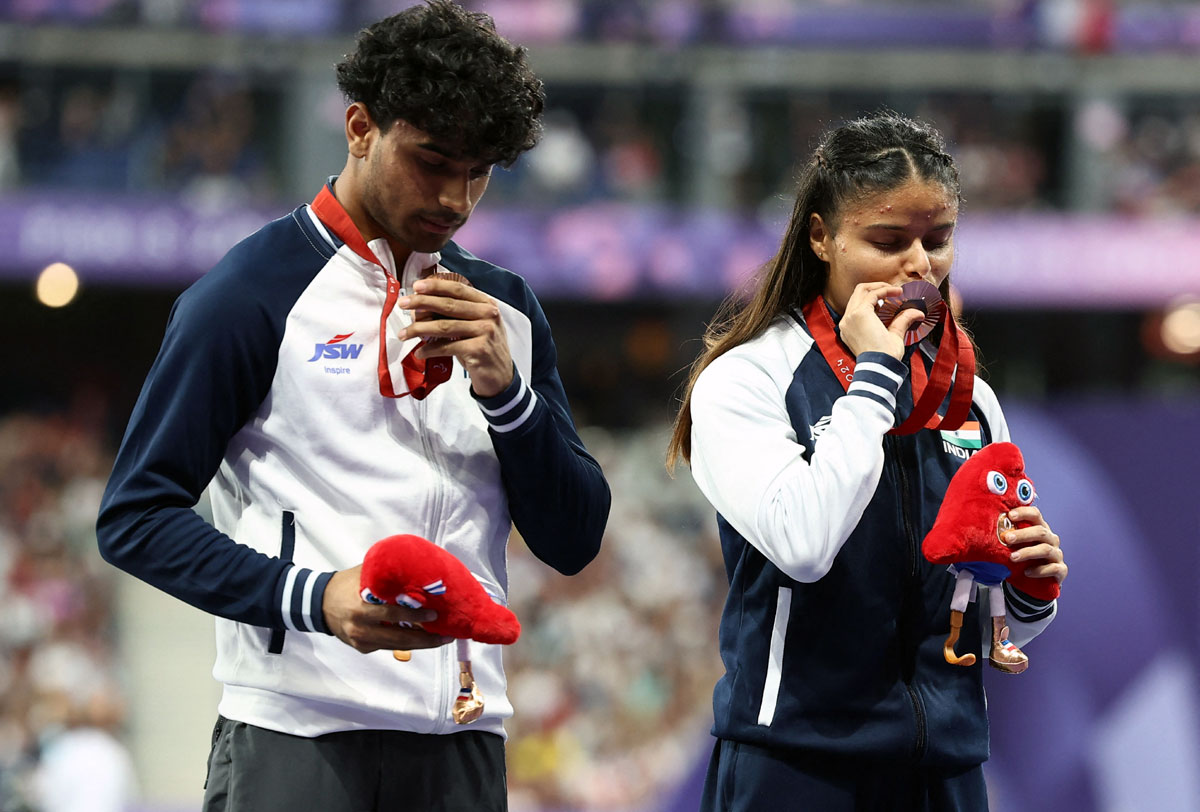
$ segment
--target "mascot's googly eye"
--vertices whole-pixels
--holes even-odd
[[[1022,504],[1028,504],[1033,501],[1035,494],[1034,489],[1030,481],[1026,479],[1021,479],[1017,484],[1017,497]]]
[[[378,605],[383,605],[385,601],[375,596],[370,589],[364,587],[360,594],[363,600],[366,602]]]
[[[1007,480],[1003,474],[997,471],[990,471],[987,475],[987,485],[989,490],[996,494],[1004,494],[1007,490],[1008,485]]]

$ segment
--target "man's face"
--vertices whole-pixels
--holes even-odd
[[[468,218],[487,187],[492,166],[457,154],[431,136],[402,120],[398,120],[385,131],[378,131],[366,157],[362,179],[362,205],[366,214],[382,235],[414,251],[429,253],[440,250]]]

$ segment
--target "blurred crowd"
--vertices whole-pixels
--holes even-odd
[[[0,417],[0,649],[0,808],[8,812],[67,812],[71,810],[123,810],[136,792],[131,760],[120,738],[124,707],[120,668],[115,661],[113,595],[115,572],[100,560],[94,540],[94,522],[109,464],[102,435],[91,416],[38,417],[26,413]]]
[[[725,581],[711,513],[683,470],[675,480],[662,467],[665,427],[633,431],[585,430],[585,439],[606,470],[614,495],[612,517],[600,557],[578,577],[564,578],[536,561],[517,537],[510,544],[511,605],[523,623],[523,638],[506,653],[511,696],[518,713],[509,725],[510,794],[513,812],[544,810],[630,810],[647,808],[671,791],[696,760],[711,722],[711,691],[720,670],[714,641]],[[12,414],[0,418],[0,751],[0,808],[6,812],[120,811],[136,808],[137,782],[122,736],[126,695],[116,656],[120,632],[114,622],[120,575],[97,557],[93,526],[110,460],[104,433],[93,418]],[[87,804],[71,793],[86,792]]]
[[[1164,47],[1194,48],[1200,44],[1200,33],[1177,24],[1196,19],[1186,0],[1162,0],[1154,5],[1125,0],[922,0],[906,3],[889,26],[847,25],[848,20],[894,12],[886,0],[604,0],[464,0],[464,5],[491,13],[511,35],[525,41],[634,41],[676,44],[699,42],[805,42],[819,36],[860,43],[884,40],[899,33],[927,42],[940,42],[945,35],[970,37],[973,45],[998,45],[1008,47],[1048,47],[1097,51],[1125,48]],[[398,9],[403,3],[393,0],[0,0],[0,17],[18,21],[100,25],[142,25],[222,31],[256,31],[276,33],[310,33],[355,30]],[[896,28],[896,20],[922,17],[910,28]]]
[[[783,216],[796,170],[794,157],[809,153],[814,135],[838,120],[884,105],[928,118],[947,135],[959,160],[968,210],[1065,209],[1129,213],[1200,210],[1196,192],[1200,163],[1200,103],[1186,94],[1087,100],[1068,92],[811,91],[794,88],[738,90],[710,97],[696,87],[666,83],[608,84],[599,79],[549,83],[544,142],[511,170],[495,172],[490,196],[533,210],[559,209],[600,201],[715,209]],[[296,177],[312,171],[311,159],[339,141],[342,101],[330,82],[314,92],[297,64],[235,74],[200,68],[25,66],[0,59],[0,190],[54,189],[165,196],[210,209],[263,203],[295,205]],[[1179,2],[1140,4],[1107,0],[975,0],[966,4],[924,0],[897,10],[882,2],[751,0],[467,0],[494,15],[501,30],[518,42],[643,42],[666,50],[698,41],[736,40],[734,31],[803,29],[813,36],[796,46],[839,45],[840,30],[879,31],[876,45],[913,46],[899,28],[951,30],[943,47],[1011,49],[1011,38],[974,44],[972,14],[995,36],[1021,20],[1040,31],[1037,43],[1100,51],[1126,29],[1146,51],[1155,30],[1200,41],[1200,4]],[[395,0],[0,0],[0,21],[134,24],[298,35],[341,36],[408,3]],[[316,130],[320,142],[298,142],[298,130]]]
[[[829,123],[885,104],[932,120],[946,135],[959,162],[967,211],[1057,209],[1128,213],[1200,213],[1200,102],[1186,97],[1075,102],[983,93],[910,93],[866,100],[861,94],[780,92],[722,99],[701,127],[675,88],[551,87],[543,142],[511,169],[495,171],[488,199],[534,211],[562,210],[598,202],[718,209],[784,218],[796,172],[795,157],[808,153],[815,135]],[[133,196],[160,195],[208,210],[249,204],[295,205],[294,192],[285,181],[297,174],[287,162],[287,124],[277,113],[286,102],[279,87],[211,73],[126,75],[62,71],[31,76],[8,75],[0,62],[0,190],[86,190]],[[317,118],[311,124],[336,136],[334,119]],[[331,109],[341,103],[331,90]],[[328,172],[339,159],[331,153]]]
[[[539,810],[630,810],[664,808],[683,774],[697,761],[709,740],[712,689],[721,672],[715,636],[727,586],[712,512],[682,468],[672,480],[662,466],[668,431],[660,426],[622,432],[587,429],[583,438],[604,469],[613,491],[613,506],[601,553],[579,576],[563,578],[535,560],[517,538],[509,547],[510,605],[524,624],[522,638],[505,653],[515,716],[509,723],[510,808],[515,812]]]
[[[103,191],[113,193],[162,193],[200,205],[239,204],[276,197],[279,191],[260,152],[271,136],[264,129],[270,102],[244,83],[208,75],[179,77],[171,74],[135,78],[69,74],[0,85],[0,189],[33,188]]]

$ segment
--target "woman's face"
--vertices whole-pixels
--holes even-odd
[[[958,211],[957,198],[939,183],[913,179],[893,190],[872,193],[845,205],[834,223],[828,223],[815,213],[810,220],[810,243],[815,255],[829,264],[829,275],[824,294],[829,304],[841,314],[855,286],[864,282],[888,282],[897,286],[920,278],[938,287],[949,273],[954,256],[953,235]]]

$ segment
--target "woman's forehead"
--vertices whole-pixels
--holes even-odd
[[[948,215],[952,219],[956,216],[958,208],[957,195],[940,182],[912,179],[892,189],[866,191],[844,202],[839,213],[843,220],[846,216],[861,218],[868,217],[888,219],[888,215],[897,216],[926,216],[931,219],[936,217],[940,219]]]

